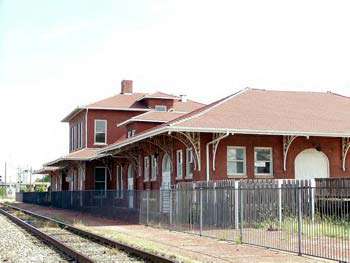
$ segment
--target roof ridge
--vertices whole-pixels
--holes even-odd
[[[282,92],[299,93],[314,93],[323,94],[332,93],[333,95],[333,92],[329,91],[322,91],[302,90],[292,90],[276,89],[266,89],[254,88],[250,88],[248,89],[260,91],[275,92]]]
[[[350,96],[348,96],[334,92],[330,91],[327,91],[328,94],[335,96],[344,97],[342,98],[350,99]]]
[[[244,88],[232,94],[214,102],[210,104],[204,106],[200,108],[182,116],[168,123],[168,126],[172,126],[182,122],[185,121],[198,117],[206,113],[216,107],[229,100],[246,92],[253,89],[249,88]],[[187,117],[186,119],[186,115],[190,115]],[[195,112],[198,111],[197,113]]]

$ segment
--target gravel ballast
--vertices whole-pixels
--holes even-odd
[[[31,235],[23,229],[12,222],[3,215],[0,214],[0,262],[64,262],[68,262],[66,258],[58,252],[48,246],[47,245]]]

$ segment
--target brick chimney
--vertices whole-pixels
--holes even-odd
[[[121,85],[121,94],[132,94],[133,92],[133,81],[131,80],[122,80]]]

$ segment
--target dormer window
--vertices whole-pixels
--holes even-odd
[[[167,106],[163,105],[155,105],[155,111],[162,112],[166,112],[167,110]]]
[[[107,135],[106,137],[107,129],[107,121],[105,120],[95,120],[95,144],[106,144],[107,142]]]
[[[134,129],[132,130],[128,130],[127,137],[128,138],[135,136],[136,131]]]

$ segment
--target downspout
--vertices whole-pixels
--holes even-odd
[[[206,144],[206,181],[208,182],[210,178],[210,170],[209,172],[210,167],[209,162],[210,164],[209,159],[209,147],[210,145],[220,141],[221,140],[227,137],[231,133],[227,132],[225,132],[227,133],[211,141]]]

